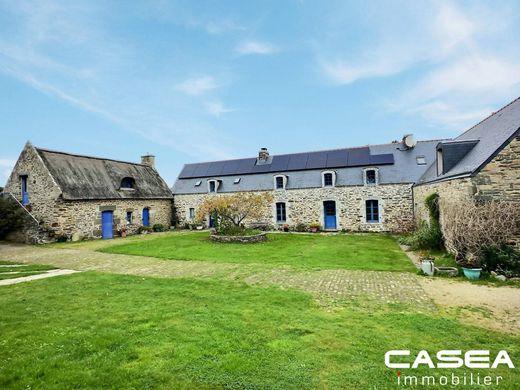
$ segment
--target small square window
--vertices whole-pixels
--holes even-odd
[[[277,176],[275,180],[276,180],[276,189],[283,189],[284,187],[284,178],[281,176]]]
[[[366,177],[366,184],[369,185],[374,185],[377,183],[377,179],[376,174],[377,176],[376,170],[372,169],[368,170],[367,169],[365,173]]]
[[[416,159],[418,165],[426,165],[426,160],[425,156],[417,156]]]
[[[327,187],[333,186],[333,174],[331,173],[325,173],[324,176],[324,186],[329,186]]]
[[[195,184],[196,187],[200,186],[202,182],[203,181],[197,181]]]
[[[240,182],[241,178],[235,178],[234,183],[235,184],[241,183]]]

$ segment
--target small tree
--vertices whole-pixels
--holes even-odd
[[[248,193],[238,193],[230,195],[221,195],[209,198],[204,201],[199,208],[197,214],[197,222],[202,223],[209,215],[214,219],[216,231],[220,232],[231,226],[237,227],[241,227],[246,219],[251,220],[257,220],[261,218],[273,198],[271,194],[265,193],[260,194]]]
[[[25,215],[23,210],[16,204],[14,202],[4,198],[0,197],[0,239],[3,239],[10,232],[22,227],[24,223],[24,219]]]

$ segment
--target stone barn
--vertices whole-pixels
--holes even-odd
[[[132,163],[97,157],[79,155],[38,148],[27,142],[4,188],[4,195],[16,200],[38,224],[40,230],[49,233],[51,237],[66,237],[74,240],[88,238],[111,238],[123,230],[129,234],[136,233],[141,226],[152,226],[160,223],[166,228],[170,228],[172,217],[172,192],[154,167],[154,155],[143,156],[141,163]],[[26,242],[35,242],[29,237],[25,237]]]

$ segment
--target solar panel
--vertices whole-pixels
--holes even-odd
[[[339,150],[331,151],[327,153],[327,160],[326,167],[330,168],[341,167],[347,166],[348,162],[348,151],[344,149],[343,150]]]
[[[306,154],[298,154],[290,155],[289,162],[287,168],[289,170],[302,170],[306,169],[306,165],[308,157],[308,154],[304,153]]]
[[[377,155],[371,155],[370,158],[370,164],[374,165],[378,165],[393,164],[394,162],[394,155],[392,154],[381,154]]]
[[[274,156],[271,165],[271,171],[273,172],[280,171],[286,171],[289,163],[289,155],[283,155],[281,156]]]
[[[240,160],[232,160],[228,161],[225,161],[221,173],[221,175],[232,175],[238,173],[238,169]]]
[[[207,173],[210,163],[198,163],[200,164],[195,164],[197,165],[192,175],[192,177],[202,177],[207,176]]]
[[[181,172],[179,176],[181,178],[187,178],[191,177],[196,168],[196,164],[186,164]]]
[[[244,174],[253,173],[253,169],[255,165],[256,159],[252,158],[247,158],[249,159],[245,159],[237,160],[237,169],[236,174]]]
[[[316,152],[314,153],[310,153],[308,154],[308,158],[306,166],[307,169],[317,169],[326,167],[327,157],[327,153],[325,152]]]
[[[208,176],[217,176],[221,174],[225,163],[225,161],[220,161],[218,162],[212,162],[209,166],[207,173]]]
[[[369,165],[370,163],[370,154],[368,146],[363,148],[349,149],[348,162],[348,166],[358,166]]]

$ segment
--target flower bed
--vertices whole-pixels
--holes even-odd
[[[241,236],[235,236],[219,235],[213,232],[210,236],[210,240],[217,242],[230,243],[234,242],[243,243],[251,243],[264,242],[268,239],[265,232],[261,232],[261,233],[253,235]]]

